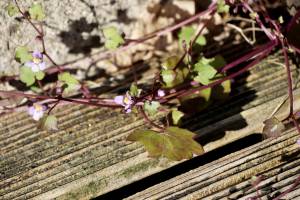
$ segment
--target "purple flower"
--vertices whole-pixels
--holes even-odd
[[[131,111],[131,107],[134,102],[132,97],[130,95],[128,91],[124,96],[117,96],[114,98],[114,102],[117,104],[122,105],[124,108],[126,113],[130,113]]]
[[[30,116],[31,115],[33,119],[37,121],[42,118],[45,110],[47,109],[45,105],[37,104],[39,103],[34,103],[33,105],[28,108],[28,112]]]
[[[38,52],[39,51],[34,51],[32,54],[33,58],[32,61],[29,61],[25,63],[25,66],[30,67],[33,72],[36,72],[44,70],[46,67],[46,65],[44,61],[43,62],[43,57],[42,53]]]
[[[296,142],[300,147],[300,138],[298,138]]]
[[[157,95],[160,97],[164,97],[166,95],[164,90],[159,89],[157,92]]]

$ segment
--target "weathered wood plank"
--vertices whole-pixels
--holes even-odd
[[[177,162],[172,162],[163,165],[157,160],[147,158],[147,154],[141,146],[135,143],[126,142],[125,137],[133,130],[144,125],[144,121],[138,117],[121,115],[118,110],[100,109],[75,105],[70,105],[57,108],[55,112],[59,119],[60,131],[52,133],[37,130],[34,124],[25,113],[12,113],[0,117],[0,148],[1,153],[0,162],[0,195],[2,199],[49,199],[57,197],[61,199],[87,199],[111,191],[177,164]],[[201,136],[215,132],[215,126],[225,130],[234,123],[239,123],[244,117],[248,124],[241,131],[225,131],[226,135],[218,143],[210,142],[204,146],[206,152],[253,133],[258,130],[261,124],[257,123],[267,118],[280,101],[277,97],[286,94],[285,71],[283,67],[263,62],[260,67],[254,68],[249,77],[246,85],[238,83],[232,93],[231,102],[215,105],[207,112],[195,115],[188,119],[184,125],[197,132]],[[259,118],[256,118],[259,110]]]
[[[246,199],[255,196],[256,192],[251,185],[251,177],[258,175],[262,175],[266,178],[258,185],[260,188],[260,194],[264,197],[261,199],[267,199],[267,195],[272,196],[278,192],[282,192],[291,186],[299,175],[299,165],[300,161],[299,150],[299,146],[295,143],[299,136],[298,132],[294,129],[285,132],[284,135],[276,139],[269,139],[238,152],[231,154],[213,162],[205,165],[173,178],[127,198],[128,199],[205,199],[209,200],[216,199]],[[284,199],[297,199],[300,195],[299,191],[300,187],[298,186],[295,191],[286,196]]]

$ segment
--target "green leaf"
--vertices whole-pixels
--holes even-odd
[[[35,80],[35,76],[34,72],[32,72],[31,68],[24,66],[23,65],[20,69],[20,80],[28,86],[30,86],[34,84]]]
[[[195,73],[196,71],[198,75],[195,78],[194,76],[194,80],[204,85],[208,85],[211,79],[216,75],[217,71],[215,68],[210,65],[210,61],[211,63],[212,59],[201,58],[199,62],[195,64],[194,69]]]
[[[160,103],[157,101],[146,101],[144,104],[144,108],[145,112],[146,112],[151,116],[155,115],[158,111],[159,106],[160,108]]]
[[[200,35],[200,37],[199,35],[195,42],[197,44],[201,46],[205,46],[207,43],[206,38],[204,36]]]
[[[180,59],[178,56],[170,56],[172,57],[168,57],[162,64],[162,68],[165,70],[173,70],[176,66]]]
[[[211,60],[210,65],[212,66],[216,69],[218,69],[225,66],[226,64],[226,62],[224,58],[220,55],[217,55]]]
[[[79,81],[72,75],[68,72],[64,72],[58,75],[58,80],[59,80],[66,83],[67,84],[79,84]]]
[[[5,8],[8,13],[9,16],[11,17],[18,13],[19,12],[17,6],[11,3],[10,3],[5,7],[7,8]]]
[[[212,96],[213,99],[218,100],[222,100],[226,99],[229,95],[231,91],[231,81],[229,80],[227,80],[223,82],[222,83],[217,85],[213,87]],[[217,74],[213,80],[214,81],[216,81],[225,77],[225,76],[221,74]]]
[[[127,140],[132,141],[137,141],[142,143],[147,151],[150,157],[165,157],[171,160],[177,161],[185,159],[189,159],[193,157],[194,154],[199,155],[204,153],[203,147],[194,140],[195,134],[187,130],[176,127],[171,126],[166,129],[163,133],[161,133],[151,130],[137,130],[132,133],[128,136]]]
[[[171,114],[172,116],[172,120],[174,125],[177,125],[182,117],[184,116],[184,113],[180,111],[176,110],[178,109],[173,109]]]
[[[32,19],[41,21],[44,20],[45,16],[44,10],[41,4],[39,3],[35,3],[29,8],[28,12],[29,11],[30,16]]]
[[[57,118],[53,115],[46,115],[40,119],[38,125],[38,129],[40,129],[50,131],[57,131],[58,129],[58,122]]]
[[[35,72],[35,77],[37,80],[41,80],[45,77],[45,73],[42,71],[37,71],[39,72]]]
[[[68,72],[64,72],[58,75],[58,80],[66,84],[67,87],[66,87],[64,91],[67,92],[71,92],[69,91],[75,90],[80,88],[80,84],[78,80],[72,75]]]
[[[18,62],[23,63],[24,63],[33,59],[32,54],[31,54],[26,46],[20,46],[16,48],[15,54],[15,58]]]
[[[212,101],[209,100],[211,99],[212,89],[210,88],[206,88],[206,89],[198,91],[194,93],[180,98],[180,105],[181,103],[180,109],[187,113],[194,113],[199,112],[203,110],[209,106]]]
[[[218,0],[217,5],[217,12],[220,13],[229,13],[229,9],[230,7],[228,4],[227,6],[225,0]]]
[[[183,43],[184,40],[187,46],[188,47],[190,43],[193,38],[192,37],[194,36],[195,32],[194,28],[190,26],[184,26],[186,27],[182,27],[180,31],[178,37],[179,35],[179,43],[181,47]]]
[[[138,89],[137,85],[134,83],[133,83],[130,88],[130,92],[129,90],[131,96],[135,97],[139,97],[141,93],[142,90],[140,89]]]
[[[41,93],[42,92],[41,88],[37,87],[33,85],[34,86],[29,87],[31,88],[29,89],[35,93]]]
[[[103,29],[103,33],[106,40],[105,43],[105,47],[109,49],[115,49],[119,46],[125,42],[121,35],[119,34],[118,30],[114,27],[110,26]]]
[[[172,86],[173,86],[173,81],[174,81],[176,77],[176,73],[172,70],[162,70],[161,72],[161,76],[164,83],[165,83],[167,87]]]

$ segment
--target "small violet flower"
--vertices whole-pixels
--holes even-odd
[[[298,138],[296,142],[300,147],[300,138]]]
[[[34,51],[32,54],[33,58],[32,61],[29,61],[25,63],[25,66],[30,67],[33,72],[36,72],[44,70],[46,67],[46,65],[44,61],[43,62],[43,57],[42,53],[38,52],[39,51]]]
[[[114,102],[117,104],[122,105],[124,108],[126,113],[130,113],[131,111],[131,107],[134,102],[132,96],[131,97],[128,91],[124,96],[117,96],[114,98]]]
[[[47,109],[45,105],[37,104],[39,103],[34,103],[33,105],[28,108],[28,112],[30,116],[31,115],[34,120],[37,121],[42,118],[45,110]]]
[[[160,97],[164,97],[166,95],[164,90],[159,89],[157,92],[157,95]]]

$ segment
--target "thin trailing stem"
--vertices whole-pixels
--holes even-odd
[[[150,119],[149,118],[147,114],[145,113],[144,109],[140,106],[138,106],[138,110],[139,112],[145,120],[145,121],[151,125],[152,126],[158,129],[162,132],[166,129],[165,128],[160,126],[155,123]]]

